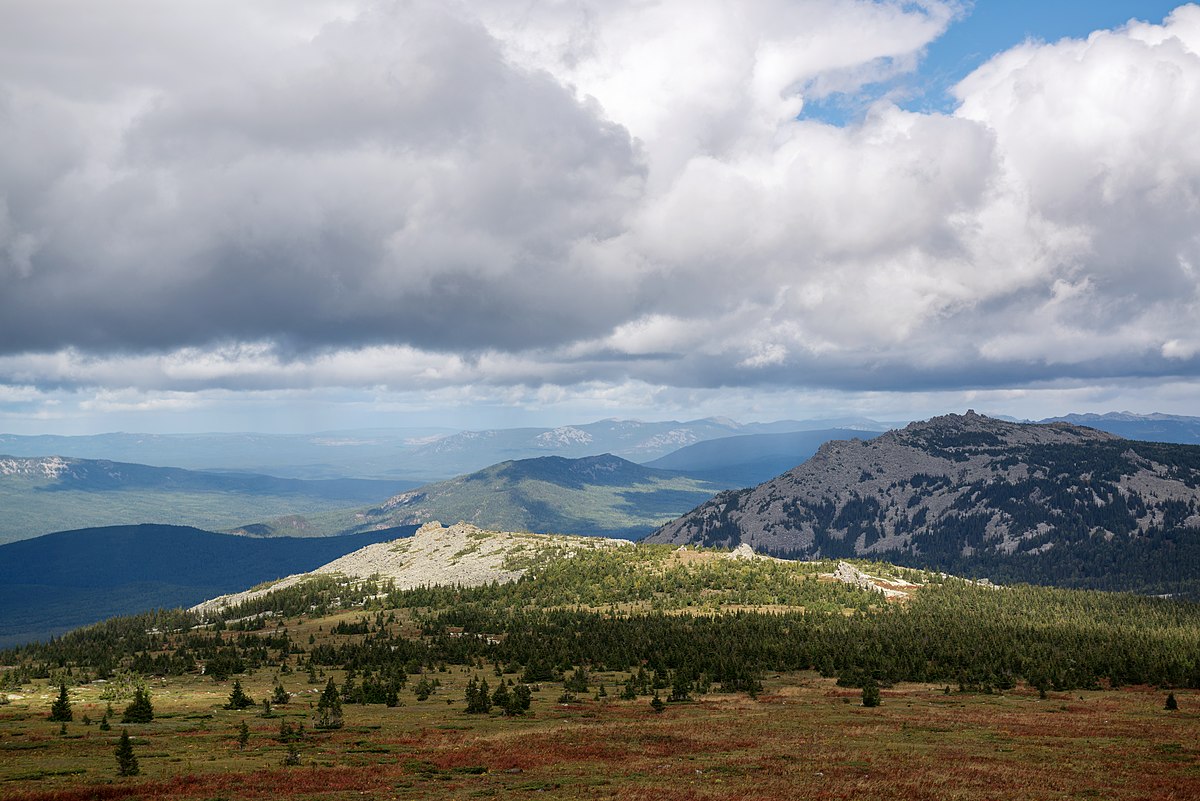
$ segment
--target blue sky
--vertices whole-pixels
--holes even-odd
[[[15,0],[0,27],[0,431],[19,433],[240,430],[296,431],[385,426],[559,425],[612,416],[649,419],[920,418],[968,408],[1032,419],[1084,411],[1200,413],[1200,5],[1171,3],[906,0],[554,0],[395,0],[111,0],[97,16],[92,0]]]
[[[803,116],[841,125],[859,118],[871,102],[886,94],[893,95],[900,106],[911,110],[951,112],[955,102],[949,91],[955,84],[991,57],[1029,39],[1052,43],[1065,37],[1082,38],[1097,30],[1116,28],[1133,19],[1158,23],[1180,3],[1155,0],[974,0],[967,0],[962,15],[939,37],[928,46],[917,71],[849,97],[840,95],[808,103]]]

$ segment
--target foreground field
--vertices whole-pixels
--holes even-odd
[[[514,718],[464,713],[465,684],[473,675],[498,683],[493,671],[454,667],[430,675],[443,685],[424,702],[405,691],[398,707],[346,705],[344,729],[313,732],[311,714],[323,681],[311,684],[300,674],[279,677],[293,698],[264,719],[259,709],[225,710],[231,685],[196,676],[151,680],[156,717],[152,723],[97,730],[111,688],[98,683],[72,689],[74,719],[65,730],[46,719],[55,688],[38,686],[0,708],[0,798],[10,801],[141,798],[244,799],[449,799],[512,796],[601,799],[955,799],[1200,799],[1200,692],[1176,690],[1180,711],[1163,711],[1165,692],[1144,687],[1048,694],[1022,688],[1005,694],[968,694],[929,685],[904,684],[884,691],[881,707],[863,708],[860,693],[808,672],[768,677],[757,700],[742,694],[709,694],[653,712],[646,699],[615,701],[624,673],[592,674],[592,694],[578,703],[558,704],[562,683],[546,683],[535,693],[530,716]],[[122,727],[129,729],[142,775],[117,779],[114,749]],[[305,724],[298,766],[282,766],[288,747],[278,741],[281,723]],[[269,697],[276,678],[263,670],[243,682],[254,699]],[[243,750],[237,744],[238,725],[245,720],[250,738]],[[595,701],[601,682],[613,694]]]

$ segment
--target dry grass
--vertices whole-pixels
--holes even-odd
[[[757,702],[742,696],[713,695],[654,714],[646,701],[557,705],[560,687],[547,685],[535,698],[533,717],[514,719],[463,714],[461,694],[469,673],[456,668],[437,674],[445,688],[425,703],[406,692],[402,708],[347,706],[344,730],[311,735],[301,747],[301,767],[281,767],[285,748],[273,739],[281,720],[221,709],[230,687],[192,676],[152,686],[158,718],[150,725],[129,727],[144,775],[118,780],[112,750],[121,725],[106,733],[78,722],[84,713],[97,720],[104,711],[96,687],[80,688],[66,738],[44,717],[54,694],[48,689],[0,708],[0,799],[7,801],[65,801],[126,798],[247,799],[476,798],[531,794],[536,798],[672,801],[711,799],[824,799],[968,801],[1200,799],[1200,692],[1176,692],[1182,711],[1163,712],[1164,692],[1143,688],[1065,694],[945,695],[939,688],[909,685],[884,691],[884,705],[869,710],[858,705],[858,694],[807,673],[774,678]],[[316,689],[294,674],[283,678],[288,689],[304,691],[280,712],[288,722],[306,721]],[[256,699],[267,695],[274,679],[265,672],[243,682]],[[247,750],[237,750],[234,729],[243,718],[252,729]],[[599,676],[612,691],[622,676]]]

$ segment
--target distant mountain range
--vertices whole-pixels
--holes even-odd
[[[1040,421],[1044,423],[1065,422],[1093,428],[1115,434],[1128,439],[1185,444],[1200,444],[1200,417],[1159,414],[1140,415],[1127,412],[1113,412],[1104,414],[1072,414]]]
[[[730,546],[745,542],[758,551],[801,558],[870,557],[996,579],[1163,593],[1200,593],[1200,447],[1135,441],[1066,423],[1018,425],[971,413],[934,418],[871,439],[827,442],[810,461],[754,488],[724,492],[651,535],[652,542]]]
[[[291,574],[306,572],[364,546],[410,535],[416,527],[374,531],[345,537],[301,539],[289,538],[259,539],[210,532],[188,527],[157,525],[135,525],[64,531],[0,546],[0,647],[44,638],[108,617],[153,609],[192,605],[209,598]]]
[[[355,479],[301,480],[261,475],[214,473],[109,461],[56,457],[0,457],[0,544],[72,528],[141,523],[164,523],[226,529],[269,514],[279,515],[313,513],[361,505],[415,486],[414,482]]]
[[[352,430],[299,435],[283,435],[252,433],[176,434],[112,433],[86,436],[20,435],[0,434],[0,453],[29,457],[60,456],[192,469],[255,473],[292,478],[317,479],[344,478],[403,479],[406,465],[405,455],[433,439],[453,433],[450,429],[412,429]]]
[[[21,456],[55,456],[109,460],[201,470],[249,472],[293,478],[320,479],[347,477],[410,480],[425,483],[468,473],[504,461],[555,455],[570,458],[611,453],[639,463],[655,459],[682,447],[718,437],[836,428],[879,432],[890,425],[856,417],[838,421],[784,421],[744,424],[720,417],[685,422],[610,420],[552,428],[515,428],[457,432],[444,429],[378,429],[329,432],[309,435],[229,434],[150,435],[117,433],[91,436],[21,436],[0,434],[0,452]]]
[[[610,454],[572,459],[554,456],[504,462],[448,481],[430,484],[396,495],[380,505],[352,513],[342,512],[244,526],[239,530],[253,535],[272,535],[302,527],[307,533],[345,534],[385,527],[420,524],[435,520],[450,523],[462,521],[483,527],[542,533],[564,533],[639,538],[729,486],[670,471],[651,469]]]
[[[752,486],[774,477],[798,465],[812,456],[825,441],[870,436],[875,432],[841,428],[734,436],[698,442],[646,463],[646,467],[685,472],[692,476],[712,481],[726,487],[741,487]]]

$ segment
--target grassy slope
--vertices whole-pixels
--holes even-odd
[[[638,538],[712,497],[723,486],[699,479],[646,468],[612,457],[588,457],[577,460],[546,457],[499,464],[449,481],[430,484],[412,491],[421,498],[395,507],[306,515],[303,522],[311,532],[327,534],[368,530],[373,527],[418,524],[437,519],[445,523],[464,521],[481,527],[515,531],[613,536]],[[281,531],[295,522],[271,521],[266,530]],[[589,466],[598,463],[613,466],[613,471],[588,471]]]
[[[296,698],[271,719],[221,708],[231,686],[192,676],[151,684],[157,719],[149,724],[128,726],[143,775],[117,779],[113,749],[122,726],[105,733],[77,721],[85,714],[97,721],[105,709],[99,686],[72,691],[76,717],[65,737],[44,717],[54,694],[40,685],[0,710],[0,798],[10,801],[73,801],[93,798],[290,799],[414,798],[455,799],[533,795],[548,799],[631,798],[673,801],[734,798],[965,801],[1102,798],[1120,801],[1200,797],[1196,729],[1200,724],[1200,692],[1179,692],[1180,713],[1162,712],[1163,693],[1146,689],[1062,694],[944,695],[936,686],[904,685],[884,691],[883,706],[868,710],[857,704],[857,693],[810,674],[786,674],[769,680],[760,699],[716,694],[654,714],[644,699],[558,705],[556,686],[536,691],[531,716],[517,719],[463,714],[462,693],[470,674],[456,667],[438,675],[444,686],[423,703],[406,692],[401,707],[347,706],[345,729],[312,735],[308,707],[320,690],[297,674],[281,677]],[[274,739],[281,722],[304,723],[311,733],[300,746],[301,766],[284,769],[285,747]],[[272,677],[265,671],[243,682],[255,700],[269,694]],[[246,750],[236,748],[236,727],[244,719],[251,729]],[[612,687],[621,674],[598,675]]]
[[[193,674],[153,678],[148,682],[158,715],[154,723],[129,726],[143,775],[116,779],[113,749],[121,724],[106,734],[79,722],[84,714],[97,721],[114,693],[117,714],[126,701],[122,682],[74,686],[71,691],[76,717],[63,736],[45,717],[56,691],[47,681],[27,682],[0,711],[0,799],[7,801],[73,801],[94,798],[277,798],[331,801],[364,797],[460,799],[530,794],[552,799],[627,798],[689,801],[730,798],[964,801],[1095,798],[1129,800],[1200,796],[1199,691],[1176,691],[1181,711],[1163,712],[1164,691],[1142,687],[1103,691],[1051,692],[1044,700],[1026,686],[1001,694],[945,693],[941,685],[905,683],[883,690],[883,706],[870,710],[859,705],[860,692],[806,671],[768,675],[758,699],[716,691],[653,713],[646,699],[616,700],[617,689],[630,673],[598,669],[578,701],[560,704],[561,683],[545,682],[535,688],[531,713],[521,718],[464,714],[463,696],[468,679],[499,680],[490,665],[451,665],[425,673],[442,684],[429,699],[419,701],[411,689],[420,676],[412,675],[397,707],[347,704],[344,729],[313,732],[311,710],[327,677],[343,684],[346,671],[326,667],[313,682],[298,668],[296,657],[287,672],[270,665],[241,678],[247,693],[261,701],[279,680],[294,697],[270,717],[223,709],[232,684]],[[754,600],[754,593],[795,594],[791,601],[823,599],[863,610],[874,597],[820,580],[821,565],[731,562],[711,554],[641,547],[597,555],[573,565],[568,559],[542,563],[540,577],[514,586],[509,605],[540,604],[559,596],[613,604],[627,595],[613,593],[611,575],[649,579],[647,600],[624,606],[625,612],[658,604],[675,612],[780,608]],[[360,621],[362,609],[273,620],[265,633],[284,631],[305,647],[357,643],[363,636],[332,634],[336,624]],[[282,767],[286,749],[276,738],[281,722],[306,725],[299,767]],[[1059,593],[1061,608],[1099,617],[1111,616],[1105,598],[1083,593]],[[976,599],[1025,614],[1020,605],[1054,591],[1007,592],[978,589]],[[416,638],[429,609],[398,607],[386,631]],[[249,746],[240,751],[234,736],[242,720],[251,729]],[[873,566],[874,573],[917,578],[916,574]],[[514,665],[503,680],[521,681]],[[241,634],[229,630],[223,637],[233,643]],[[1179,606],[1183,623],[1192,608]]]

